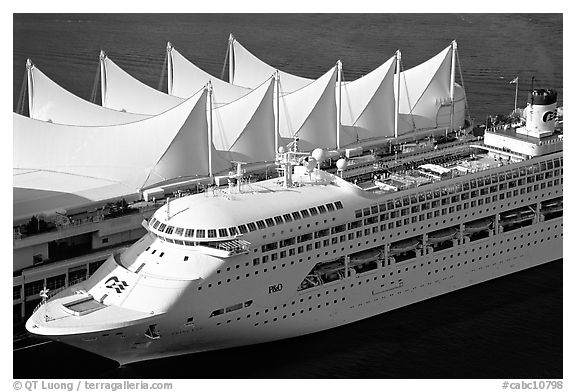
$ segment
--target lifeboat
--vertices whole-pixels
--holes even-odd
[[[542,203],[541,208],[541,212],[546,215],[549,214],[561,211],[563,211],[563,201],[561,200],[553,200],[551,201],[547,201]]]
[[[452,227],[454,228],[450,228],[434,232],[429,234],[428,236],[428,240],[427,242],[432,244],[439,243],[450,240],[454,239],[454,238],[459,231],[459,230],[460,229]]]
[[[366,251],[357,253],[350,256],[350,266],[354,266],[376,261],[378,260],[381,253],[380,249],[371,249]]]
[[[508,225],[517,224],[528,220],[532,220],[535,216],[534,212],[530,209],[522,209],[524,210],[507,212],[501,214],[500,219],[500,224],[504,225]]]
[[[492,218],[487,218],[483,219],[467,223],[464,230],[466,234],[471,234],[483,231],[489,229],[492,223]]]
[[[399,254],[407,252],[414,249],[418,246],[420,242],[419,240],[415,238],[405,240],[401,241],[391,244],[390,249],[390,254]]]
[[[341,260],[336,260],[336,261],[325,263],[321,265],[316,268],[316,272],[319,274],[329,274],[335,272],[344,268],[344,262]]]

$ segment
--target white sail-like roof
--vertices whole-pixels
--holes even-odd
[[[104,70],[102,80],[102,106],[115,110],[141,114],[154,115],[161,113],[174,107],[182,102],[182,98],[171,96],[155,89],[141,82],[133,77],[123,70],[104,54],[100,56],[101,66]]]
[[[252,91],[251,89],[228,83],[207,73],[189,61],[172,46],[169,43],[167,52],[172,71],[168,73],[168,94],[182,98],[186,98],[194,94],[202,88],[209,82],[212,82],[213,92],[213,105],[217,107],[223,104],[232,102]]]
[[[206,117],[206,91],[190,98],[171,110],[160,115],[136,122],[119,125],[90,127],[70,126],[39,121],[14,114],[14,169],[27,171],[36,170],[63,174],[111,183],[121,184],[132,191],[170,179],[192,176],[207,176],[209,171],[208,154],[208,137]],[[214,171],[220,171],[228,166],[216,158],[213,164]],[[65,184],[55,183],[53,191],[60,191],[59,187],[66,188]]]
[[[49,78],[28,60],[27,66],[28,78],[29,110],[30,118],[56,123],[81,126],[110,125],[127,123],[137,121],[149,117],[148,115],[137,114],[122,112],[106,108],[82,99],[63,88]]]
[[[232,48],[232,53],[234,65],[233,70],[233,84],[253,89],[259,86],[277,71],[275,68],[267,64],[255,56],[240,44],[237,40],[233,39]],[[296,76],[279,70],[281,85],[281,91],[285,93],[293,92],[302,88],[310,84],[314,80]]]
[[[450,127],[450,112],[451,108],[450,91],[452,56],[452,44],[437,55],[423,63],[400,73],[400,114],[399,133],[405,133],[415,129],[445,127]],[[455,104],[453,124],[457,127],[464,124],[464,105],[463,90],[459,85],[455,84],[454,100]],[[396,76],[394,92],[396,90],[398,80]]]
[[[252,92],[233,102],[213,109],[213,141],[216,148],[231,160],[249,163],[270,161],[275,159],[274,114],[273,105],[274,81],[271,77],[270,80]]]
[[[299,148],[306,151],[316,148],[336,148],[336,106],[334,88],[337,71],[337,65],[325,74],[307,86],[291,93],[280,94],[280,105],[279,132],[281,137],[292,140],[295,136],[299,137]],[[280,75],[280,86],[284,83]]]
[[[394,83],[395,61],[396,57],[392,57],[378,68],[366,75],[354,81],[342,84],[342,107],[341,120],[344,131],[358,141],[381,137],[394,137],[394,124],[395,106]],[[340,145],[346,145],[345,141]]]

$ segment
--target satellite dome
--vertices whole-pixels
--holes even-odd
[[[336,166],[338,170],[342,171],[343,170],[347,167],[347,160],[345,158],[341,158],[336,162]]]
[[[313,150],[312,155],[313,158],[316,159],[317,162],[321,162],[325,159],[325,155],[326,155],[324,150],[320,148],[317,148]]]
[[[282,154],[283,153],[285,152],[285,147],[283,146],[279,146],[278,148],[278,152]]]

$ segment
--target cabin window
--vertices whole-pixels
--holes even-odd
[[[348,230],[351,230],[362,226],[362,221],[360,220],[356,221],[355,221],[348,223]]]
[[[268,227],[272,227],[275,226],[274,220],[271,218],[266,218],[265,221]]]
[[[208,238],[216,238],[216,229],[208,229]]]
[[[235,227],[230,227],[229,229],[228,227],[228,231],[231,237],[232,236],[238,235],[238,229]]]
[[[196,233],[196,237],[200,238],[204,238],[205,236],[205,229],[198,229]]]
[[[289,246],[295,244],[296,240],[295,237],[291,237],[293,238],[290,238],[283,240],[280,241],[280,247],[284,247]]]
[[[152,227],[155,229],[157,229],[157,228],[161,223],[160,221],[156,220],[153,225]]]
[[[318,209],[317,211],[316,207],[311,207],[309,210],[311,215],[314,216],[318,215]]]
[[[163,232],[166,227],[166,224],[162,223],[162,225],[161,223],[158,229],[160,232]]]
[[[194,235],[194,229],[186,229],[185,232],[185,237],[193,237]]]
[[[300,212],[303,218],[306,218],[310,216],[310,212],[309,214],[308,210],[301,210]]]
[[[251,232],[256,231],[257,229],[256,224],[253,222],[251,222],[247,224],[248,228],[250,231]]]
[[[184,229],[179,227],[176,227],[175,231],[175,235],[177,235],[181,236],[183,233]]]
[[[210,315],[209,317],[214,317],[220,315],[224,313],[224,309],[220,309],[213,311]]]
[[[317,207],[318,210],[320,214],[326,213],[327,211],[325,206],[323,205],[321,205]]]
[[[299,212],[297,211],[292,213],[292,218],[293,216],[294,220],[298,220],[301,219],[301,216]]]
[[[166,234],[172,234],[174,230],[174,227],[172,226],[168,226],[165,231]]]
[[[239,228],[240,233],[245,234],[249,231],[248,230],[247,226],[243,224],[244,225],[239,225],[238,230]]]
[[[219,230],[218,228],[219,237],[228,237],[228,232],[226,228],[220,228]]]
[[[298,236],[297,239],[298,243],[299,243],[311,240],[313,237],[312,233],[308,233]]]
[[[287,223],[292,221],[292,216],[289,214],[284,214],[283,217],[285,222]]]
[[[343,209],[343,205],[341,201],[337,201],[333,204],[335,204],[336,209],[341,210],[339,209]]]
[[[262,252],[266,252],[277,249],[278,247],[278,243],[276,242],[272,242],[274,243],[270,243],[262,245],[261,248]]]
[[[275,223],[279,225],[284,223],[283,218],[280,216],[275,216],[274,219]]]
[[[331,203],[327,204],[326,205],[327,210],[331,212],[335,211],[335,208],[333,204]]]
[[[260,220],[256,222],[256,224],[258,227],[258,229],[265,229],[266,227],[265,222],[262,220]]]
[[[340,225],[339,225],[332,228],[332,234],[338,233],[342,232],[346,230],[346,225],[344,224]]]
[[[363,216],[367,216],[370,215],[370,208],[364,208],[363,211]]]

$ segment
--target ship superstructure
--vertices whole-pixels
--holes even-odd
[[[27,330],[126,363],[173,355],[258,343],[301,335],[342,325],[526,268],[562,258],[563,165],[562,132],[557,123],[555,101],[534,99],[530,105],[533,116],[524,122],[487,130],[484,141],[462,143],[439,153],[430,152],[388,165],[370,181],[353,183],[317,168],[317,159],[289,148],[280,150],[277,158],[282,174],[279,178],[250,184],[243,182],[240,169],[226,187],[169,201],[143,223],[148,233],[125,252],[112,255],[89,279],[44,300],[27,323]],[[543,114],[544,134],[533,136],[535,116],[543,105],[553,105],[553,115]],[[346,171],[344,160],[338,162],[338,172]]]

